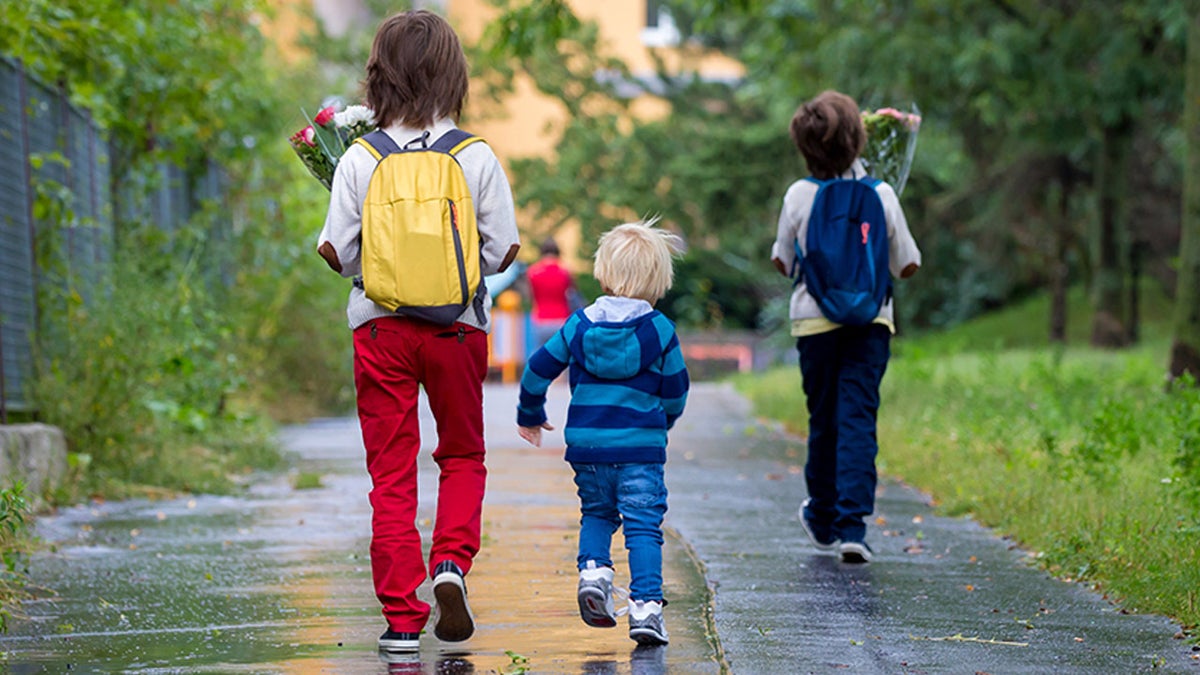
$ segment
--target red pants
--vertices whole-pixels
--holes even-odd
[[[482,505],[486,479],[482,402],[482,386],[487,370],[487,344],[485,332],[460,324],[448,328],[395,316],[369,321],[354,331],[355,375],[358,408],[368,469],[373,485],[370,497],[373,513],[370,551],[375,589],[390,629],[399,632],[423,631],[430,613],[430,606],[417,598],[416,591],[427,576],[420,534],[416,526],[417,496],[417,457],[420,447],[418,416],[418,385],[424,386],[437,425],[438,445],[433,456],[440,470],[436,517],[428,569],[447,559],[455,562],[466,573],[479,549]]]

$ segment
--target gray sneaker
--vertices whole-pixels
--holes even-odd
[[[604,566],[597,567],[595,561],[588,561],[584,569],[580,569],[577,596],[581,619],[589,626],[610,628],[616,625],[616,614],[612,595],[613,591],[613,568]]]
[[[658,601],[641,601],[629,600],[629,637],[642,645],[668,645],[668,635],[665,627],[662,613],[663,603]]]

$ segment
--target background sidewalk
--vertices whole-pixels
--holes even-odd
[[[671,492],[669,522],[693,547],[715,592],[715,622],[727,662],[735,673],[1129,673],[1142,671],[1200,673],[1200,666],[1187,642],[1174,638],[1180,628],[1161,617],[1126,615],[1083,586],[1054,580],[1030,565],[1027,556],[966,518],[937,518],[920,493],[892,483],[882,487],[867,538],[875,552],[875,562],[864,566],[844,565],[812,549],[796,515],[804,496],[804,440],[752,420],[750,405],[729,386],[703,383],[695,388],[683,418],[672,432],[668,482]]]
[[[559,430],[547,434],[542,450],[523,444],[514,428],[515,387],[490,385],[485,392],[490,471],[482,551],[467,582],[479,632],[460,647],[446,648],[427,634],[417,661],[381,664],[374,646],[383,625],[370,584],[368,483],[355,419],[322,420],[284,430],[283,443],[296,454],[296,470],[321,476],[321,488],[294,490],[289,476],[257,477],[246,495],[88,505],[39,520],[39,533],[54,546],[33,560],[34,582],[57,592],[25,607],[29,616],[0,639],[0,673],[346,673],[516,673],[522,657],[528,673],[720,673],[725,666],[734,673],[1125,673],[1147,671],[1200,674],[1200,666],[1169,620],[1125,614],[1078,585],[1058,582],[1026,564],[1025,556],[966,519],[937,518],[916,492],[894,485],[885,486],[868,537],[878,557],[868,566],[846,566],[814,553],[795,516],[804,494],[802,441],[752,419],[748,404],[727,385],[697,384],[672,437],[667,472],[670,500],[665,575],[671,645],[661,650],[636,650],[623,629],[589,629],[579,620],[573,594],[578,508]],[[427,453],[421,460],[421,528],[430,529],[437,475]],[[550,390],[550,420],[561,428],[569,393],[560,382]],[[618,537],[615,546],[618,583],[628,580]],[[424,410],[425,445],[435,442]]]

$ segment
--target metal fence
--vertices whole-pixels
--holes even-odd
[[[89,303],[101,289],[114,251],[114,203],[111,188],[109,143],[89,113],[70,104],[63,91],[43,85],[10,59],[0,59],[0,422],[6,422],[10,411],[30,411],[32,407],[26,388],[33,369],[35,340],[49,338],[35,334],[40,322],[39,311],[38,296],[41,285],[64,282],[49,271],[38,256],[46,257],[38,239],[55,236],[58,245],[54,262],[73,280],[74,289]],[[155,189],[133,203],[127,217],[144,217],[171,233],[184,225],[205,199],[220,199],[223,190],[219,171],[210,163],[200,175],[192,175],[175,165],[160,164]],[[58,198],[69,218],[51,222],[38,217],[37,206]]]

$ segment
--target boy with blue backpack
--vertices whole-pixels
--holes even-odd
[[[877,478],[875,460],[878,451],[876,428],[880,384],[890,355],[890,339],[895,330],[891,277],[909,278],[921,265],[921,254],[909,230],[893,186],[869,176],[859,158],[867,139],[857,102],[841,92],[825,91],[801,106],[792,119],[790,133],[812,176],[794,182],[785,194],[771,259],[778,271],[796,280],[789,307],[791,335],[795,335],[809,418],[808,456],[804,473],[809,496],[800,507],[800,521],[817,550],[837,553],[844,563],[867,563],[874,555],[866,540],[866,519],[873,511]]]

